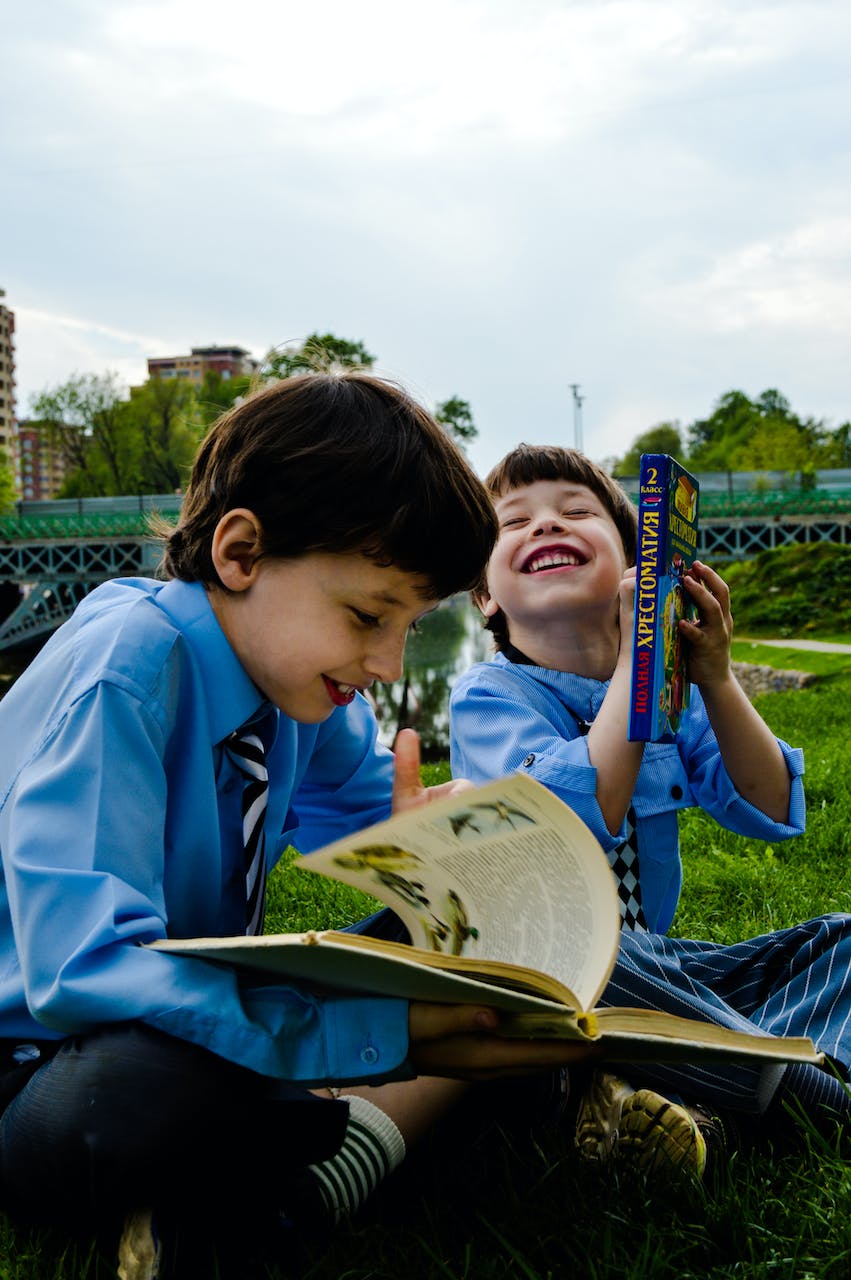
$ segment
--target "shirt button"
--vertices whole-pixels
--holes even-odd
[[[379,1051],[373,1046],[368,1046],[360,1051],[360,1060],[366,1065],[374,1065],[379,1060]]]
[[[530,752],[523,761],[523,767],[528,768],[534,763],[536,758],[534,754]]]
[[[678,785],[674,785],[671,789],[671,797],[678,800],[683,797],[683,789]]]

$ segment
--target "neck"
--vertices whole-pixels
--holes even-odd
[[[620,633],[615,619],[607,624],[599,618],[596,626],[578,627],[560,619],[557,624],[529,627],[512,623],[509,632],[510,643],[522,652],[535,665],[554,670],[562,671],[603,681],[610,679],[614,671],[620,648]]]

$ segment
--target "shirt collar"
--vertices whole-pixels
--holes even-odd
[[[201,583],[170,580],[158,591],[157,601],[160,607],[178,626],[200,671],[204,689],[216,691],[208,702],[211,743],[218,743],[270,705],[245,671],[225,635],[212,608],[208,592]]]

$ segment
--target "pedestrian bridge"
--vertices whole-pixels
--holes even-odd
[[[150,526],[155,513],[173,521],[181,508],[180,494],[19,502],[0,519],[0,605],[4,593],[12,599],[0,615],[0,650],[39,642],[69,616],[86,593],[102,581],[119,576],[154,575],[162,549]],[[783,477],[734,473],[699,474],[700,491],[698,556],[712,563],[749,558],[764,550],[792,543],[827,541],[851,544],[851,470],[816,472],[814,489],[783,487]],[[637,478],[620,481],[626,491],[637,501]]]
[[[174,522],[180,510],[181,496],[172,494],[46,501],[22,501],[0,519],[0,583],[11,600],[11,610],[0,624],[0,650],[41,641],[72,613],[77,604],[93,587],[108,579],[124,576],[154,576],[161,554],[161,542],[152,534],[151,521],[156,513]]]

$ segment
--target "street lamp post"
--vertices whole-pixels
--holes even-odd
[[[573,414],[574,436],[574,446],[580,453],[583,449],[582,426],[582,407],[585,397],[579,394],[580,384],[570,384],[570,389],[572,392],[574,409]]]

